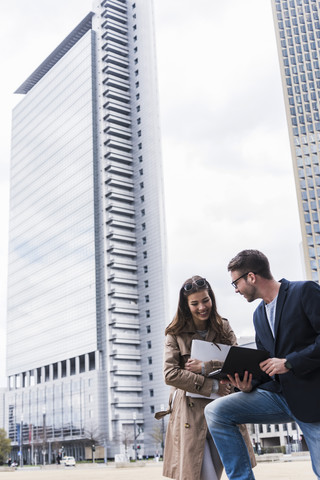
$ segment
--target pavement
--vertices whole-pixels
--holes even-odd
[[[123,480],[158,480],[168,478],[162,476],[162,462],[147,461],[149,462],[138,462],[126,467],[115,467],[114,462],[107,465],[78,465],[75,467],[69,467],[55,466],[42,468],[38,467],[28,467],[18,468],[14,471],[10,472],[0,472],[0,480]],[[311,480],[316,478],[312,471],[310,460],[307,456],[306,458],[294,459],[287,458],[279,461],[267,461],[259,462],[253,471],[257,480]],[[228,480],[224,472],[221,480]]]

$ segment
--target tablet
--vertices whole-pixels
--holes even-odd
[[[268,376],[259,368],[259,363],[270,357],[269,353],[263,350],[259,350],[240,346],[231,346],[231,347],[226,357],[222,368],[211,373],[207,376],[218,379],[227,379],[228,374],[233,376],[237,372],[241,378],[246,370],[254,376],[252,377],[257,379]]]

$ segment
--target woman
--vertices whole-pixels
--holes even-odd
[[[174,387],[170,396],[169,410],[163,413],[171,413],[166,435],[164,458],[163,475],[167,477],[179,480],[218,480],[221,476],[223,467],[211,436],[208,431],[204,415],[204,408],[211,401],[209,397],[213,391],[223,396],[231,393],[231,387],[207,376],[212,371],[222,366],[221,362],[215,361],[203,362],[199,360],[190,358],[191,344],[193,339],[230,345],[236,344],[236,337],[230,326],[229,322],[218,314],[214,294],[207,280],[199,276],[195,276],[185,281],[180,291],[178,308],[173,320],[166,329],[165,354],[164,367],[165,383]],[[252,446],[245,428],[242,429],[254,464],[254,456]],[[188,396],[187,393],[204,395],[204,398]],[[161,418],[161,411],[155,418]]]

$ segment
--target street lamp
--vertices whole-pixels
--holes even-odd
[[[21,415],[20,430],[20,436],[19,440],[20,446],[20,467],[23,467],[23,414]]]
[[[164,416],[162,416],[162,441],[161,445],[162,449],[162,461],[164,458],[164,451],[165,441],[165,437],[164,420]],[[160,409],[162,411],[164,411],[164,404],[161,404]]]
[[[44,407],[43,410],[43,446],[42,450],[43,458],[43,465],[45,465],[46,455],[46,411]]]
[[[135,462],[137,459],[137,446],[136,437],[137,439],[136,430],[136,414],[137,413],[133,412],[133,416],[134,430],[134,450],[135,454],[134,452]]]

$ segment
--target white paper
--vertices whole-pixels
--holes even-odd
[[[209,342],[201,340],[194,339],[192,341],[190,358],[191,358],[203,361],[207,361],[216,360],[224,362],[227,355],[231,346],[223,344],[216,344]],[[216,393],[212,393],[209,398],[203,395],[187,392],[186,395],[196,398],[204,398],[213,399],[221,397]]]

